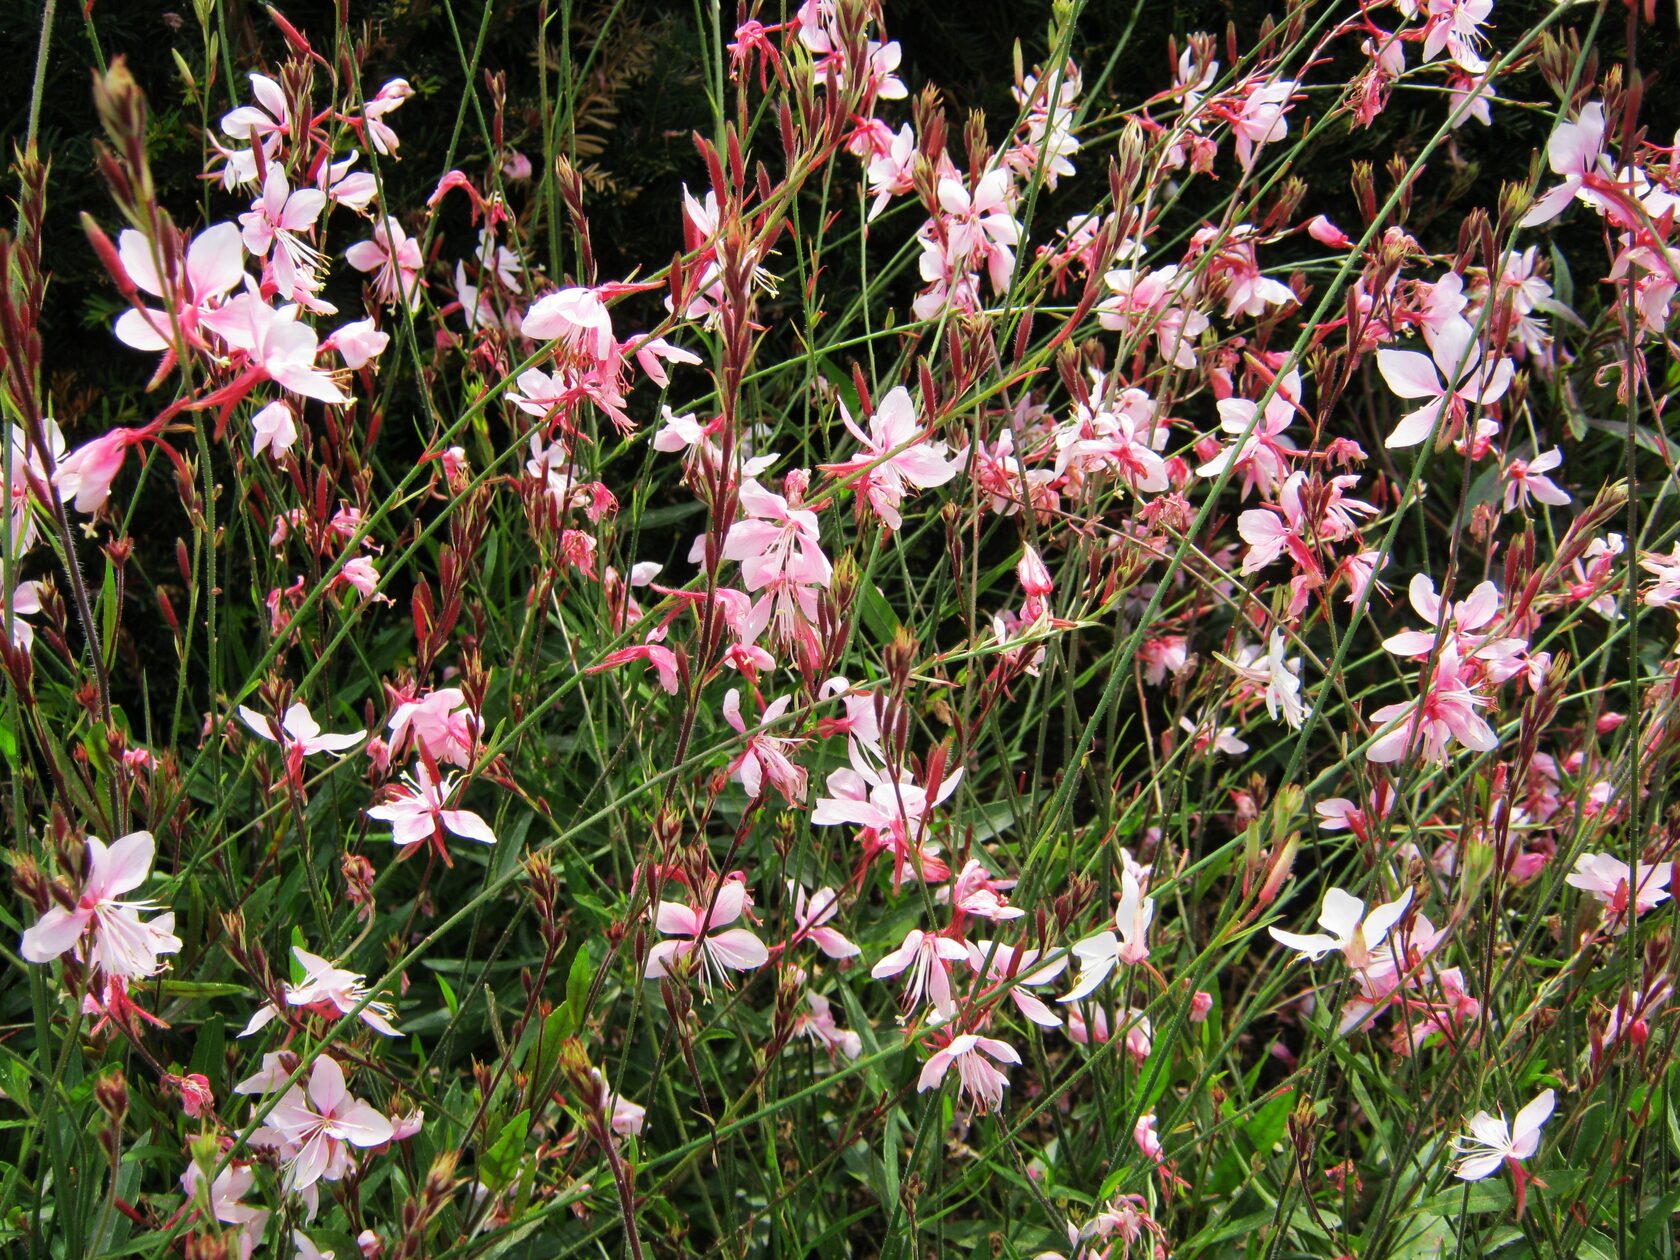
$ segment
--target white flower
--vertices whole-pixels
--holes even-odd
[[[1554,1111],[1555,1091],[1547,1089],[1519,1111],[1512,1126],[1508,1126],[1503,1116],[1479,1111],[1468,1123],[1468,1133],[1455,1138],[1454,1149],[1460,1159],[1454,1174],[1462,1180],[1481,1180],[1497,1170],[1507,1159],[1521,1161],[1533,1155],[1538,1146],[1541,1129]]]

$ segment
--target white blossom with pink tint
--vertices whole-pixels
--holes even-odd
[[[1652,863],[1639,862],[1636,869],[1625,860],[1612,854],[1587,852],[1578,857],[1572,870],[1565,877],[1566,884],[1585,892],[1605,907],[1606,917],[1613,923],[1615,932],[1625,932],[1632,918],[1636,918],[1671,898],[1672,861]]]
[[[1485,363],[1472,326],[1461,320],[1444,328],[1430,343],[1430,354],[1384,348],[1377,352],[1378,370],[1394,395],[1407,400],[1427,399],[1423,405],[1404,414],[1384,443],[1391,449],[1411,447],[1430,439],[1443,417],[1465,418],[1471,405],[1484,406],[1503,398],[1515,371],[1510,359],[1502,356]]]
[[[1119,965],[1134,966],[1149,958],[1148,933],[1155,914],[1155,899],[1146,895],[1139,879],[1131,870],[1122,872],[1122,894],[1114,915],[1115,928],[1082,939],[1071,948],[1071,953],[1080,963],[1079,977],[1073,989],[1058,1000],[1065,1003],[1078,1001],[1091,994]]]
[[[1364,901],[1340,888],[1332,887],[1325,894],[1317,922],[1325,932],[1301,935],[1269,926],[1269,934],[1278,943],[1315,961],[1332,952],[1342,952],[1350,968],[1367,969],[1378,961],[1389,934],[1411,905],[1413,891],[1408,887],[1397,900],[1376,906],[1367,915]]]
[[[356,1012],[361,1021],[385,1037],[396,1037],[401,1035],[390,1022],[396,1015],[390,1003],[378,1000],[367,1001],[368,991],[363,974],[337,967],[328,960],[294,945],[291,953],[304,974],[297,983],[288,982],[283,987],[287,1005],[317,1012],[332,1020]],[[268,1004],[258,1010],[238,1036],[249,1036],[266,1026],[281,1013],[276,1006]]]
[[[746,886],[737,880],[724,881],[709,903],[691,904],[659,901],[655,914],[655,927],[665,936],[675,938],[657,942],[649,952],[644,971],[645,979],[674,977],[685,960],[698,960],[698,976],[703,990],[718,982],[730,988],[728,972],[753,970],[764,965],[769,957],[767,948],[755,934],[745,927],[727,927],[741,918],[746,906]]]
[[[368,1148],[390,1141],[393,1131],[390,1121],[372,1106],[352,1096],[346,1086],[343,1072],[336,1060],[324,1055],[316,1059],[310,1075],[307,1091],[293,1084],[263,1120],[265,1138],[286,1151],[285,1187],[294,1194],[314,1185],[318,1180],[339,1180],[351,1167],[350,1147]]]
[[[994,1111],[1000,1109],[1004,1091],[1009,1083],[1007,1075],[996,1064],[1018,1065],[1021,1061],[1018,1052],[1001,1040],[965,1032],[956,1036],[929,1058],[918,1079],[918,1092],[925,1092],[940,1085],[953,1066],[958,1074],[960,1094],[979,1110]]]
[[[906,934],[900,946],[883,956],[871,969],[872,978],[885,979],[909,972],[904,994],[904,1004],[907,1010],[913,1010],[925,1000],[930,1000],[939,1015],[948,1018],[957,1011],[952,987],[951,964],[966,964],[969,955],[961,942],[945,935],[912,928]]]
[[[820,465],[823,470],[836,476],[860,495],[889,529],[896,530],[903,524],[898,508],[909,491],[935,488],[950,481],[959,472],[959,465],[949,457],[945,443],[928,440],[907,389],[900,385],[889,391],[869,420],[868,433],[858,427],[843,404],[840,408],[843,424],[864,449],[844,462]]]
[[[27,963],[44,964],[73,949],[108,977],[128,979],[149,978],[165,968],[161,955],[180,952],[182,942],[174,933],[174,915],[166,912],[146,921],[140,916],[159,908],[153,902],[125,898],[149,878],[156,848],[150,832],[136,831],[107,846],[98,837],[86,837],[87,874],[72,908],[54,904],[22,936],[19,952]]]
[[[391,842],[403,849],[421,843],[436,842],[440,845],[443,831],[481,844],[496,844],[496,836],[487,821],[475,812],[450,806],[449,801],[457,794],[456,776],[437,774],[423,757],[392,791],[386,802],[366,810],[369,819],[390,824],[392,828]]]

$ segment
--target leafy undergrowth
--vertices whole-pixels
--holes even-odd
[[[218,0],[197,0],[149,100],[109,41],[57,42],[48,4],[0,265],[5,435],[4,710],[12,884],[0,1014],[0,1238],[8,1254],[62,1257],[733,1255],[1194,1257],[1673,1256],[1679,1143],[1672,1024],[1679,520],[1671,438],[1680,158],[1646,91],[1666,38],[1643,5],[1304,1],[1214,34],[1178,30],[1135,63],[1104,13],[1064,0],[1018,43],[1010,113],[962,112],[913,72],[874,5],[844,0],[650,19],[641,7],[441,6],[455,71],[418,82],[374,72],[370,24],[272,20],[234,42]],[[46,240],[55,174],[38,125],[48,64],[91,63],[103,202],[81,206],[84,236]],[[101,271],[85,302],[106,370],[132,381],[116,416],[76,403],[44,368],[50,259],[74,253]],[[688,185],[655,205],[614,119],[678,82],[695,92]],[[404,125],[423,106],[448,119],[441,165],[419,170]],[[165,187],[158,117],[204,179]],[[513,77],[485,55],[491,24],[531,54]]]

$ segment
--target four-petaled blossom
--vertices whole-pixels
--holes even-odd
[[[1595,197],[1585,186],[1588,175],[1611,175],[1610,159],[1603,152],[1606,126],[1602,103],[1594,101],[1583,107],[1575,122],[1560,124],[1553,132],[1547,144],[1548,165],[1562,180],[1538,199],[1520,221],[1521,228],[1537,226],[1559,216],[1573,198],[1591,202]]]
[[[428,841],[433,843],[447,865],[450,861],[443,842],[444,832],[482,844],[496,844],[496,838],[489,824],[478,813],[448,806],[449,799],[455,792],[455,776],[440,774],[423,758],[416,763],[413,774],[405,775],[385,802],[366,810],[369,819],[391,823],[392,843],[405,848]]]
[[[822,887],[811,893],[792,879],[787,881],[788,890],[794,901],[795,930],[789,945],[808,940],[830,958],[842,959],[859,955],[861,949],[835,928],[828,926],[840,911],[838,896],[832,887]]]
[[[346,261],[360,272],[373,273],[375,295],[380,302],[389,305],[404,301],[411,309],[417,307],[420,299],[420,276],[424,263],[419,242],[409,236],[394,218],[386,216],[374,224],[372,239],[352,244],[345,252]]]
[[[869,419],[868,433],[859,428],[842,403],[840,410],[843,424],[864,449],[844,462],[820,465],[823,470],[839,477],[861,495],[889,530],[898,530],[903,524],[898,508],[908,489],[931,489],[951,481],[961,466],[948,456],[946,444],[927,440],[907,388],[898,385],[889,392]]]
[[[293,1084],[263,1120],[266,1128],[290,1152],[285,1179],[288,1190],[300,1192],[323,1178],[336,1181],[349,1169],[349,1147],[375,1147],[392,1139],[394,1129],[388,1119],[369,1104],[349,1094],[341,1066],[333,1059],[324,1055],[315,1060],[306,1091]]]
[[[123,837],[108,847],[96,837],[86,837],[88,872],[73,909],[54,904],[22,936],[20,953],[28,963],[45,963],[80,945],[85,935],[93,938],[82,955],[109,977],[144,978],[157,974],[164,966],[159,955],[179,952],[183,942],[173,934],[174,915],[168,912],[146,922],[139,916],[157,908],[152,902],[123,899],[147,880],[156,850],[151,833],[142,830]]]
[[[1376,906],[1367,914],[1362,900],[1337,887],[1331,887],[1325,894],[1317,922],[1326,932],[1302,935],[1270,927],[1267,931],[1279,944],[1303,954],[1315,962],[1332,951],[1340,951],[1353,969],[1365,969],[1379,961],[1385,951],[1388,934],[1404,915],[1412,901],[1412,890],[1408,887],[1397,900]]]
[[[962,943],[950,937],[913,928],[907,933],[900,947],[883,956],[870,971],[873,978],[883,979],[898,975],[907,969],[911,972],[905,988],[904,1003],[907,1009],[913,1009],[929,997],[940,1016],[949,1017],[956,1009],[951,983],[950,964],[967,962],[968,954]]]
[[[682,959],[700,958],[700,983],[705,990],[715,981],[730,987],[726,971],[749,971],[765,965],[769,956],[765,944],[745,927],[725,927],[739,919],[745,910],[747,898],[745,885],[737,880],[726,880],[708,903],[690,904],[661,901],[656,909],[655,924],[660,932],[673,939],[657,942],[649,952],[643,976],[649,980],[672,976]]]
[[[269,260],[272,277],[282,296],[329,314],[335,309],[312,297],[321,284],[320,273],[326,261],[301,235],[312,230],[327,202],[326,192],[310,187],[291,189],[281,163],[269,164],[262,191],[250,210],[239,218],[244,246],[256,258]]]
[[[521,331],[525,336],[538,341],[556,340],[598,361],[609,359],[616,345],[609,311],[595,291],[586,288],[571,287],[546,295],[534,303],[521,321]]]
[[[730,763],[726,773],[739,781],[751,797],[757,798],[767,782],[779,792],[789,805],[802,806],[807,796],[807,777],[805,769],[790,761],[788,751],[804,741],[793,738],[769,735],[765,730],[784,716],[792,701],[792,695],[779,697],[762,711],[760,728],[749,735],[740,711],[740,690],[732,687],[723,698],[722,711],[725,720],[737,733],[747,736],[746,748]]]
[[[295,420],[290,406],[284,400],[277,400],[260,409],[252,418],[253,434],[252,457],[267,451],[271,459],[279,461],[296,441],[298,436]]]
[[[303,971],[303,978],[297,983],[286,983],[284,990],[287,1004],[315,1012],[333,1020],[358,1010],[360,1020],[384,1036],[393,1037],[401,1035],[390,1022],[395,1015],[394,1008],[387,1002],[375,1000],[362,1005],[368,994],[364,975],[334,966],[332,962],[295,945],[291,952]],[[260,1030],[281,1013],[273,1004],[267,1004],[256,1012],[239,1035],[248,1036]]]
[[[1007,945],[988,940],[971,940],[966,947],[971,967],[992,982],[1009,986],[1006,991],[1016,1007],[1027,1019],[1043,1027],[1060,1027],[1062,1020],[1055,1012],[1026,987],[1050,984],[1061,975],[1067,964],[1066,955],[1041,963],[1040,950]]]
[[[1629,920],[1628,910],[1631,902],[1635,918],[1670,898],[1673,863],[1669,861],[1654,863],[1638,862],[1636,871],[1624,860],[1607,853],[1583,853],[1577,858],[1574,868],[1565,878],[1566,883],[1587,893],[1605,906],[1618,934],[1626,930]]]
[[[996,1112],[1001,1106],[1003,1093],[1010,1081],[996,1063],[1015,1065],[1021,1062],[1018,1052],[1002,1040],[965,1033],[955,1037],[928,1060],[918,1078],[918,1092],[925,1092],[938,1086],[953,1065],[958,1071],[960,1093],[979,1109]]]
[[[1155,911],[1155,899],[1145,896],[1139,878],[1130,869],[1122,872],[1122,895],[1114,915],[1115,929],[1084,938],[1072,947],[1071,954],[1080,961],[1079,978],[1074,988],[1059,1001],[1073,1002],[1089,996],[1119,964],[1137,965],[1149,957],[1148,933]]]
[[[140,441],[141,429],[117,428],[91,441],[59,460],[53,481],[61,496],[78,512],[90,513],[98,510],[109,497],[112,484],[123,466],[128,448]]]
[[[320,753],[341,755],[360,743],[367,736],[364,728],[345,734],[323,733],[303,701],[296,701],[286,709],[277,732],[270,719],[245,705],[240,705],[238,711],[241,718],[250,729],[261,738],[281,744],[286,754],[288,771],[295,780],[300,777],[304,757]]]
[[[420,751],[440,764],[451,764],[464,768],[471,767],[473,748],[481,728],[481,722],[460,687],[444,687],[432,691],[422,698],[404,698],[397,706],[388,724],[389,742],[392,752],[400,755],[410,748]]]
[[[231,223],[219,223],[196,235],[185,252],[184,268],[173,279],[174,321],[169,312],[140,306],[124,312],[115,322],[112,333],[129,347],[144,351],[172,351],[176,343],[176,326],[189,342],[196,339],[200,316],[213,308],[244,279],[244,248],[239,227]],[[156,268],[151,245],[144,233],[126,228],[118,237],[118,256],[125,271],[138,289],[157,298],[166,297],[166,287]]]
[[[1454,1170],[1457,1177],[1464,1180],[1482,1180],[1508,1161],[1519,1162],[1532,1156],[1538,1148],[1540,1131],[1553,1112],[1556,1097],[1553,1089],[1546,1089],[1517,1113],[1514,1123],[1508,1125],[1502,1113],[1495,1115],[1481,1110],[1468,1121],[1468,1132],[1455,1138],[1454,1149],[1460,1160]]]
[[[1384,443],[1391,449],[1415,446],[1429,439],[1445,411],[1452,420],[1463,421],[1471,404],[1485,405],[1498,401],[1508,389],[1515,369],[1510,359],[1503,356],[1485,363],[1474,330],[1468,322],[1457,319],[1428,340],[1431,354],[1385,348],[1377,352],[1378,369],[1390,389],[1403,400],[1428,399],[1423,405],[1403,415]]]
[[[1474,678],[1466,669],[1456,645],[1450,642],[1440,650],[1432,678],[1424,683],[1424,692],[1418,699],[1384,706],[1372,712],[1371,721],[1385,730],[1366,750],[1367,760],[1384,765],[1400,761],[1415,747],[1423,762],[1443,762],[1454,739],[1475,752],[1488,752],[1498,747],[1498,735],[1478,711],[1488,703],[1472,689]]]
[[[1514,459],[1504,468],[1505,489],[1502,509],[1508,513],[1520,507],[1526,508],[1530,498],[1549,506],[1562,506],[1571,502],[1569,494],[1557,486],[1546,474],[1560,467],[1563,461],[1562,453],[1555,447],[1530,460]]]

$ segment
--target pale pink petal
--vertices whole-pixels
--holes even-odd
[[[1381,374],[1391,390],[1399,397],[1409,399],[1437,397],[1443,393],[1443,387],[1434,363],[1431,358],[1419,352],[1385,349],[1378,350],[1378,366]]]

